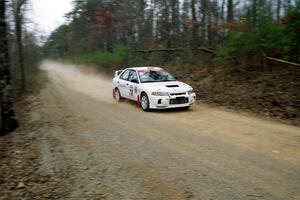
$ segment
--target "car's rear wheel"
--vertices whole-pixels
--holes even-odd
[[[146,93],[143,93],[141,96],[141,106],[143,110],[147,112],[148,111],[150,110],[149,105],[149,99]]]
[[[115,96],[116,102],[120,102],[123,98],[121,95],[119,90],[118,89],[117,87],[115,90]]]

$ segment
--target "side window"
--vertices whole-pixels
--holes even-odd
[[[124,80],[128,80],[129,75],[130,71],[131,70],[127,70],[119,77]]]
[[[130,72],[128,81],[132,82],[130,81],[134,80],[138,80],[138,79],[136,71],[132,70]]]

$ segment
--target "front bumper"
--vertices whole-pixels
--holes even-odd
[[[162,109],[173,108],[188,107],[193,105],[196,101],[196,95],[197,94],[193,93],[189,95],[188,94],[179,96],[150,96],[149,98],[150,104],[150,108],[153,109]],[[183,100],[184,99],[186,100]]]

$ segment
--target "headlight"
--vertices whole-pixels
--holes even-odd
[[[169,93],[167,92],[152,92],[151,95],[154,96],[169,96]]]
[[[190,94],[194,93],[193,89],[192,89],[188,91],[188,95],[192,95]]]

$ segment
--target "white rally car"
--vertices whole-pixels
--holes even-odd
[[[184,83],[178,81],[171,75],[162,68],[156,67],[137,67],[133,68],[129,68],[122,70],[116,71],[113,80],[113,96],[116,100],[118,102],[124,98],[136,101],[138,106],[139,104],[145,112],[151,109],[182,108],[188,108],[196,102],[196,95],[194,92],[192,87]]]

